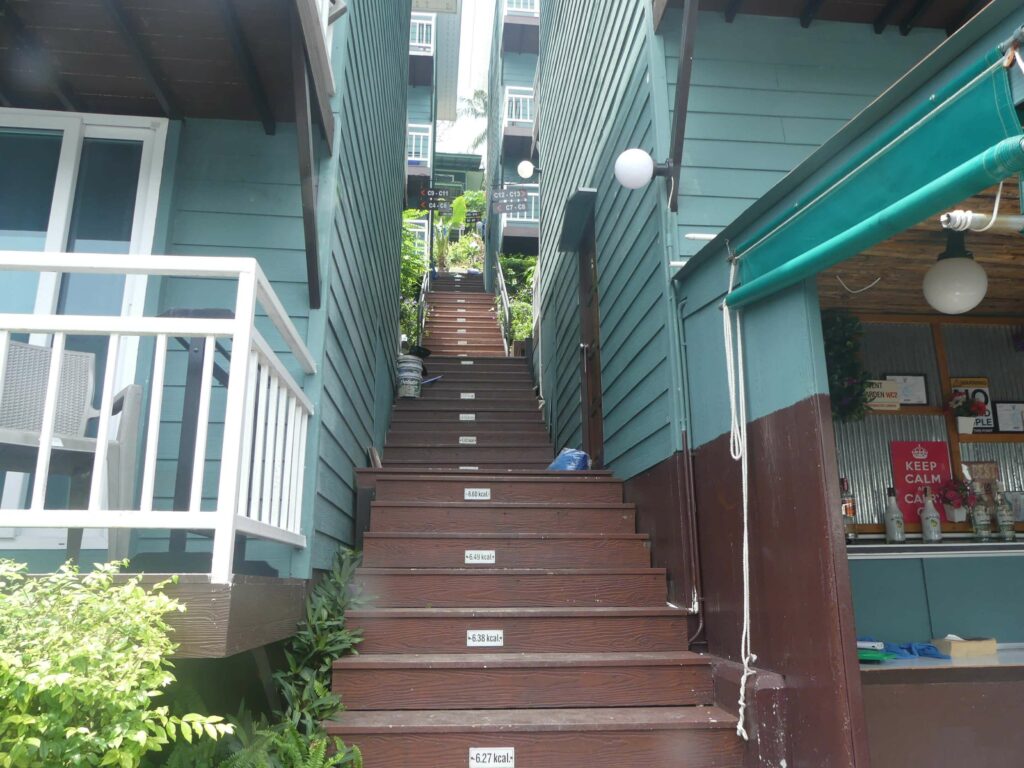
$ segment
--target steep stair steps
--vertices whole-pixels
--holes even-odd
[[[545,470],[553,453],[526,360],[506,357],[490,295],[482,294],[482,278],[440,276],[433,281],[426,338],[436,345],[426,362],[429,376],[442,376],[417,399],[396,402],[383,453],[383,469],[374,471],[374,492],[357,585],[368,599],[368,606],[348,612],[349,621],[365,633],[359,654],[335,662],[332,687],[341,694],[347,710],[325,724],[329,732],[359,746],[369,768],[447,768],[512,765],[522,768],[619,768],[628,764],[668,768],[738,768],[742,763],[742,742],[735,736],[735,717],[716,706],[711,658],[688,650],[694,619],[688,610],[667,603],[666,570],[651,566],[649,537],[636,533],[636,507],[623,501],[623,484],[606,471],[556,472]]]

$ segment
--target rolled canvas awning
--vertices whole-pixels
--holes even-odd
[[[742,283],[728,298],[729,305],[739,307],[797,283],[917,223],[945,207],[955,204],[1024,169],[1024,137],[1012,96],[1003,53],[995,49],[910,110],[901,120],[882,131],[830,176],[809,184],[796,211],[768,223],[736,246]]]

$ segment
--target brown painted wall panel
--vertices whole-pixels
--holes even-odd
[[[652,564],[667,569],[669,577],[669,595],[671,600],[680,606],[690,606],[697,583],[692,565],[696,546],[692,533],[691,517],[694,513],[689,502],[687,458],[685,453],[678,452],[650,469],[626,481],[624,485],[625,500],[637,505],[637,531],[651,536]]]
[[[837,511],[838,493],[830,409],[827,396],[819,395],[750,423],[750,519],[753,651],[757,656],[757,666],[785,676],[788,691],[789,733],[794,765],[812,767],[866,765],[867,753],[844,534]],[[695,450],[694,462],[706,634],[709,652],[738,661],[743,593],[741,578],[741,489],[739,463],[730,459],[728,434]]]
[[[1018,669],[1016,679],[991,680],[975,679],[972,674],[958,681],[884,684],[870,684],[871,679],[888,674],[882,671],[865,673],[864,697],[872,768],[894,768],[962,766],[977,768],[1019,768],[1024,762],[1024,683]]]

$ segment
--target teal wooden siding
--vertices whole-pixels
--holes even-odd
[[[664,234],[669,231],[664,185],[657,184],[633,193],[616,184],[612,170],[616,156],[627,147],[643,146],[657,156],[667,152],[667,108],[663,100],[663,74],[654,69],[650,46],[654,37],[647,3],[637,0],[606,0],[597,3],[574,0],[552,0],[542,5],[541,48],[542,195],[543,199],[539,298],[542,314],[540,370],[547,417],[558,448],[580,444],[580,385],[576,254],[557,250],[565,203],[578,187],[597,188],[596,227],[600,305],[606,463],[621,477],[631,477],[669,456],[681,444],[679,396],[675,382],[678,362],[667,266],[671,246]]]
[[[408,91],[408,123],[430,124],[434,123],[433,112],[433,89],[425,86],[409,86]]]
[[[312,543],[312,567],[328,568],[338,544],[352,543],[355,501],[354,468],[367,466],[367,447],[381,448],[393,392],[393,361],[398,345],[398,286],[407,91],[409,0],[354,0],[343,18],[343,39],[336,41],[335,58],[343,60],[343,71],[336,78],[338,93],[336,104],[339,136],[333,177],[328,184],[333,216],[325,221],[328,265],[325,270],[325,353],[321,369],[323,391],[318,403],[321,424],[314,501],[316,531]]]
[[[500,82],[505,86],[526,87],[533,87],[537,66],[537,54],[507,52],[502,54],[501,78]]]
[[[891,27],[877,36],[870,25],[817,21],[807,30],[791,19],[739,14],[731,25],[717,12],[699,13],[679,202],[680,254],[693,255],[702,243],[681,238],[684,232],[717,232],[734,219],[945,38],[943,31],[915,28],[906,38]],[[672,11],[663,24],[668,104],[673,105],[678,58],[680,12]]]

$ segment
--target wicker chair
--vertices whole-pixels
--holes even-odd
[[[51,353],[51,348],[10,341],[0,397],[0,471],[34,473],[41,430]],[[69,507],[85,509],[87,505],[97,439],[86,436],[88,421],[100,414],[92,405],[95,388],[95,355],[65,350],[62,363],[49,470],[50,474],[70,477]],[[120,414],[116,437],[108,443],[107,462],[107,505],[109,509],[124,510],[133,508],[142,388],[132,384],[113,398],[112,414]],[[81,542],[81,529],[72,529],[68,537],[68,555],[77,557]],[[120,543],[111,545],[112,555],[123,556],[125,536],[115,537],[112,531],[111,542],[117,537]],[[88,520],[83,512],[83,523],[87,528]]]

